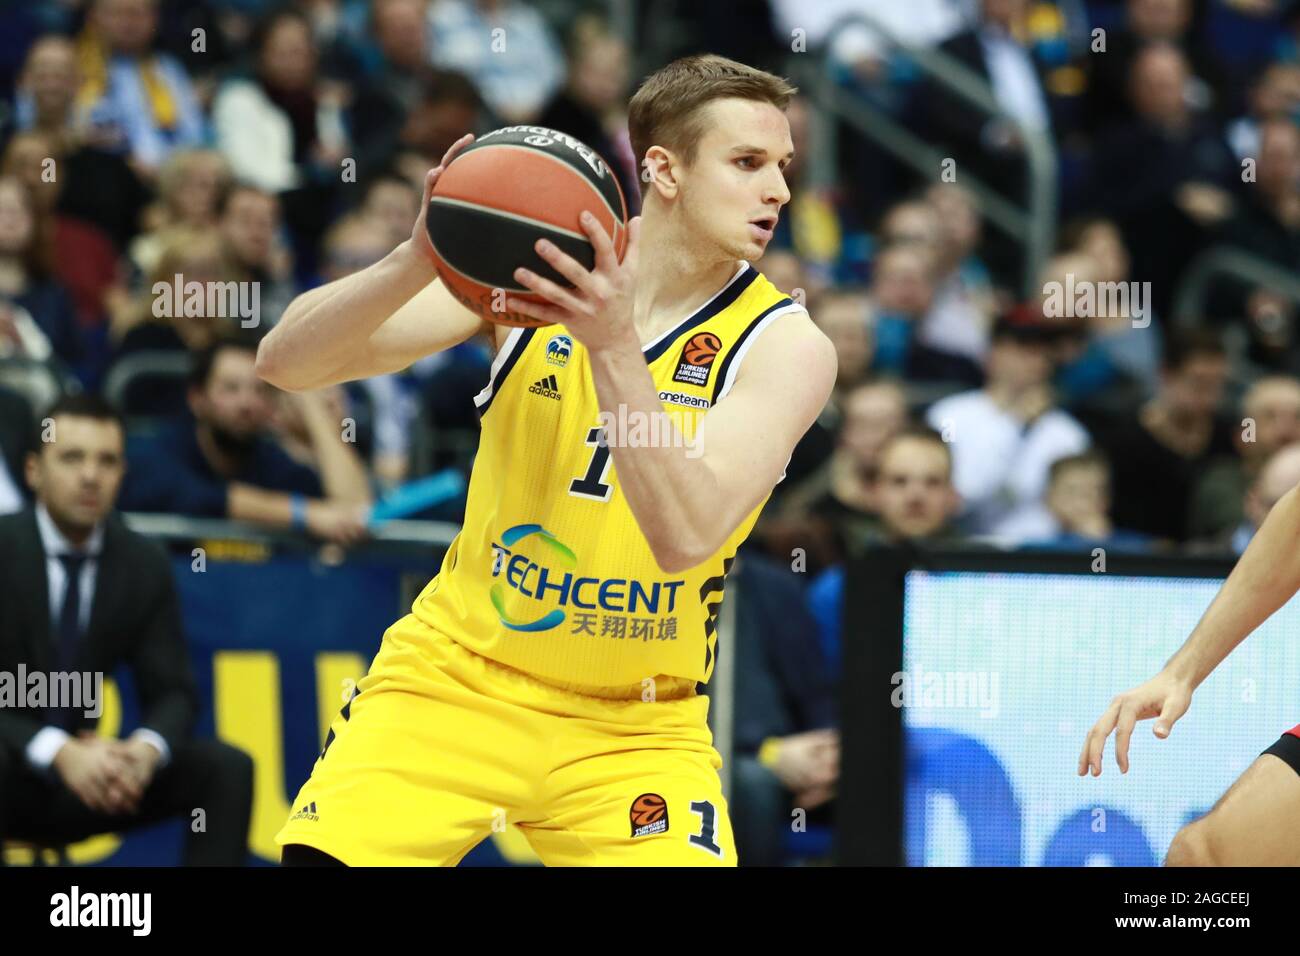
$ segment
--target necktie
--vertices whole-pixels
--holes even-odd
[[[73,671],[77,663],[77,654],[80,641],[80,579],[81,571],[88,557],[80,554],[63,554],[58,556],[64,568],[66,581],[58,628],[58,659],[57,670],[64,673]],[[56,725],[68,730],[75,724],[79,711],[71,706],[52,710],[52,717]]]

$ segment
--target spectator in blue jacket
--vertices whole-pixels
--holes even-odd
[[[794,572],[753,551],[739,554],[728,578],[729,600],[734,592],[736,621],[734,647],[735,707],[733,721],[732,791],[729,802],[739,861],[745,865],[780,865],[784,860],[784,838],[791,830],[792,808],[817,813],[816,822],[826,819],[839,771],[839,735],[835,723],[834,691],[817,640],[815,626],[805,605],[802,586]]]
[[[315,453],[318,470],[294,461],[265,434],[271,415],[272,390],[255,373],[256,346],[252,341],[226,337],[196,355],[187,397],[193,417],[182,419],[152,436],[128,442],[128,474],[121,500],[122,511],[150,511],[247,521],[271,528],[301,528],[320,538],[344,544],[358,540],[365,532],[364,516],[369,504],[369,487],[364,465],[345,437],[346,425],[332,416],[318,393],[296,393],[288,397],[297,404]]]

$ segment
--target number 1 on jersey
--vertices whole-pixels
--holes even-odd
[[[600,501],[608,501],[612,492],[612,485],[604,483],[610,463],[610,451],[601,426],[596,426],[590,429],[584,443],[593,447],[594,451],[585,475],[572,480],[569,491],[573,495]]]

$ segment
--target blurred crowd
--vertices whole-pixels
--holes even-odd
[[[871,546],[909,545],[1240,555],[1276,499],[1300,480],[1300,303],[1281,276],[1300,279],[1300,0],[746,0],[732,4],[632,4],[635,44],[614,29],[600,0],[30,0],[0,4],[0,502],[0,514],[30,501],[21,466],[44,401],[71,390],[103,396],[127,419],[127,465],[118,508],[245,520],[348,545],[364,535],[363,507],[404,481],[450,467],[469,472],[477,427],[471,399],[486,380],[491,353],[475,340],[389,376],[303,394],[279,393],[254,375],[255,345],[297,293],[376,262],[411,233],[424,174],[461,133],[526,122],[561,129],[590,144],[614,166],[633,213],[639,193],[624,111],[640,72],[680,54],[710,50],[785,74],[804,55],[835,91],[929,145],[937,163],[923,176],[817,99],[829,87],[805,88],[788,110],[797,156],[786,172],[793,196],[759,269],[807,307],[839,352],[839,380],[822,416],[800,443],[737,568],[742,612],[754,634],[737,712],[742,792],[734,811],[756,859],[779,860],[783,848],[762,843],[786,793],[815,808],[831,799],[839,754],[828,707],[837,668],[844,560]],[[1041,145],[1046,144],[1056,225],[1049,249],[1030,249],[1007,229],[1008,211],[1027,211]],[[987,82],[998,113],[984,111],[922,67],[927,50]],[[189,304],[188,283],[256,288],[252,301]],[[1200,255],[1229,248],[1258,268],[1209,273]],[[458,520],[464,500],[450,500],[423,515]],[[759,613],[778,594],[799,612]],[[813,646],[825,667],[795,664]]]
[[[846,126],[837,179],[830,187],[803,186],[807,165],[798,167],[783,249],[769,252],[761,266],[787,288],[804,290],[811,313],[840,350],[840,378],[821,420],[801,443],[757,534],[774,559],[805,555],[814,579],[809,594],[833,653],[843,559],[869,546],[922,542],[945,546],[1240,555],[1276,499],[1300,479],[1300,367],[1295,280],[1300,277],[1300,3],[1225,0],[1130,0],[1076,4],[1005,0],[900,4],[845,0],[819,5],[815,24],[794,4],[773,0],[776,30],[821,29],[829,73],[839,85],[917,133],[944,158],[931,177],[918,175]],[[988,204],[1006,200],[1028,207],[1033,141],[1040,137],[1051,147],[1060,225],[1037,273],[1024,282],[1025,248],[987,215]],[[919,68],[915,46],[940,51],[987,82],[1001,113],[989,116]],[[1227,249],[1251,268],[1215,271],[1202,255]],[[792,111],[797,142],[807,105]]]
[[[306,528],[346,544],[358,530],[331,505],[355,504],[438,467],[468,467],[474,443],[471,396],[480,389],[491,357],[485,342],[474,341],[390,376],[293,398],[257,381],[247,356],[297,293],[373,264],[411,234],[425,173],[461,134],[521,121],[559,127],[593,145],[614,163],[633,202],[636,182],[624,121],[630,67],[624,42],[576,3],[562,22],[552,22],[527,3],[466,0],[332,0],[328,2],[55,0],[0,5],[6,43],[0,50],[0,367],[0,385],[28,396],[34,414],[61,390],[102,394],[125,414],[132,430],[132,460],[169,458],[188,477],[307,495]],[[163,493],[163,481],[130,479],[123,490],[122,507],[284,524],[274,509],[240,495]],[[0,512],[13,509],[25,492],[12,458],[0,472]],[[282,453],[319,477],[315,484],[272,464]],[[334,441],[314,427],[316,407],[329,411]],[[327,479],[339,466],[364,475],[360,482]],[[461,503],[452,501],[433,516],[455,519]],[[53,385],[41,381],[36,365],[52,373]]]

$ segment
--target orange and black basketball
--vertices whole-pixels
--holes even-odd
[[[659,794],[647,793],[636,798],[633,802],[630,812],[631,819],[634,827],[641,827],[650,825],[662,819],[666,813],[666,802]]]
[[[500,324],[531,327],[545,324],[526,316],[504,312],[506,296],[540,302],[546,301],[515,281],[514,270],[522,266],[563,286],[572,285],[535,252],[535,240],[545,237],[588,269],[594,268],[595,251],[580,223],[580,213],[590,211],[609,235],[621,261],[627,239],[625,200],[613,170],[593,150],[567,134],[536,126],[515,126],[487,133],[457,155],[438,179],[431,196],[426,225],[439,275],[461,302],[486,319]]]
[[[688,341],[683,350],[682,356],[684,360],[693,365],[700,366],[707,366],[711,364],[721,347],[721,340],[714,334],[705,332],[696,334]]]

